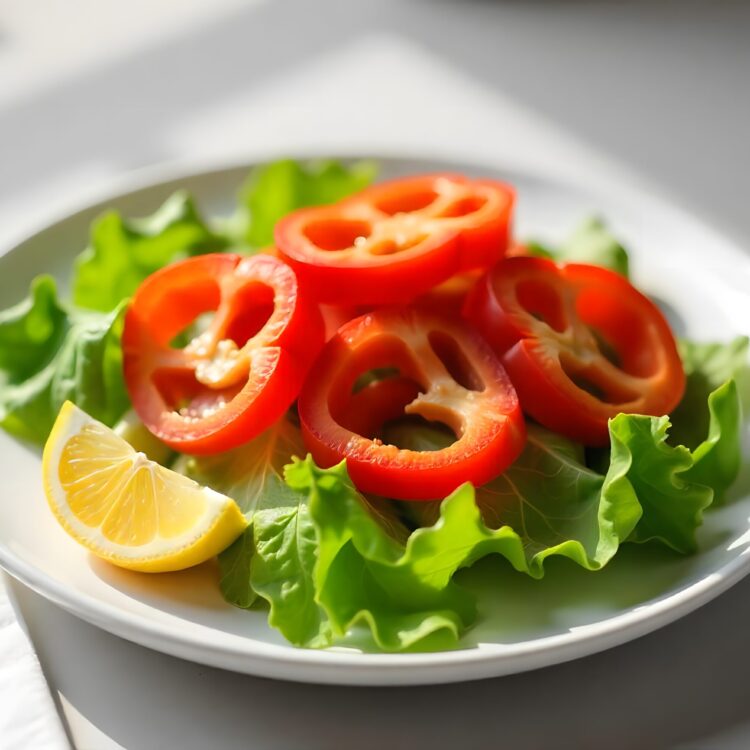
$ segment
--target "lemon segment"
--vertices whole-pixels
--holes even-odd
[[[199,484],[150,460],[142,453],[135,451],[123,438],[67,401],[60,412],[45,446],[43,458],[44,487],[49,505],[60,524],[71,536],[98,556],[121,567],[148,572],[163,572],[183,569],[200,563],[216,555],[232,543],[247,526],[247,521],[234,500]]]

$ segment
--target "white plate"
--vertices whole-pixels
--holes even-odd
[[[359,652],[351,649],[319,651],[296,649],[266,625],[264,612],[247,612],[225,605],[219,593],[213,564],[180,573],[149,576],[118,570],[96,560],[66,536],[48,511],[41,486],[39,453],[0,433],[0,564],[15,577],[76,615],[122,637],[167,653],[218,667],[265,676],[310,682],[376,685],[434,683],[476,679],[527,670],[583,656],[627,641],[668,623],[715,597],[750,571],[750,496],[745,496],[723,510],[710,513],[700,533],[700,554],[682,558],[660,549],[626,547],[604,571],[591,574],[564,560],[553,560],[544,581],[535,581],[515,572],[499,558],[480,562],[467,583],[478,589],[497,589],[493,597],[484,596],[480,622],[455,651],[396,655]],[[382,176],[449,169],[501,177],[518,186],[518,235],[554,239],[562,237],[579,219],[594,212],[605,216],[632,252],[634,281],[664,304],[678,333],[688,332],[693,338],[724,339],[750,330],[750,260],[738,247],[688,214],[640,194],[563,184],[526,174],[429,161],[383,159]],[[65,281],[74,255],[85,245],[89,221],[109,204],[129,215],[149,214],[176,187],[186,187],[195,194],[206,213],[227,213],[248,165],[194,175],[175,177],[125,191],[49,226],[0,258],[0,308],[19,300],[34,274],[46,271]]]

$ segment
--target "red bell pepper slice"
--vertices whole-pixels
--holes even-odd
[[[208,254],[169,265],[146,279],[136,292],[126,314],[123,336],[124,370],[126,384],[135,409],[150,432],[179,451],[200,454],[220,452],[250,440],[276,421],[296,398],[308,369],[323,343],[323,324],[317,305],[310,301],[288,264],[265,254],[246,258],[232,254]],[[214,313],[210,325],[181,349],[173,345],[173,340],[205,313]]]
[[[338,305],[375,305],[407,302],[460,272],[476,269],[486,269],[502,257],[508,245],[515,194],[511,186],[492,180],[473,180],[459,175],[438,174],[399,179],[375,185],[336,204],[300,209],[280,220],[274,229],[277,246],[304,282],[309,282],[320,302]]]
[[[619,274],[594,265],[558,264],[545,258],[507,257],[480,280],[468,296],[464,313],[498,353],[514,384],[525,412],[543,425],[587,445],[604,445],[609,442],[608,420],[620,413],[667,414],[680,402],[685,388],[685,376],[672,331],[658,307]]]
[[[481,485],[498,475],[517,457],[525,441],[525,426],[515,391],[500,362],[479,335],[459,320],[449,320],[427,310],[390,308],[366,314],[344,325],[322,350],[299,396],[298,407],[305,444],[319,465],[331,466],[345,459],[350,476],[360,490],[399,499],[418,500],[441,498],[466,481]],[[407,450],[382,442],[384,424],[406,414],[445,424],[456,434],[455,443],[436,451]],[[363,374],[388,368],[389,375],[359,388]]]

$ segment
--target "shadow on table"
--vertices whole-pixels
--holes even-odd
[[[17,584],[12,584],[49,678],[74,710],[123,747],[228,748],[393,748],[538,748],[547,746],[585,748],[651,748],[671,746],[737,729],[750,722],[750,707],[746,695],[747,652],[745,628],[735,627],[738,622],[750,622],[750,582],[746,580],[705,608],[647,637],[595,656],[527,674],[465,684],[403,688],[359,688],[303,685],[266,680],[210,669],[159,654],[117,639],[71,616]]]

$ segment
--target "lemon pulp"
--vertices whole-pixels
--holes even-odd
[[[44,480],[48,502],[57,519],[70,535],[100,557],[123,567],[153,572],[183,569],[202,562],[227,547],[246,527],[247,521],[233,500],[151,461],[108,428],[68,402],[62,408],[45,447],[43,462]]]

